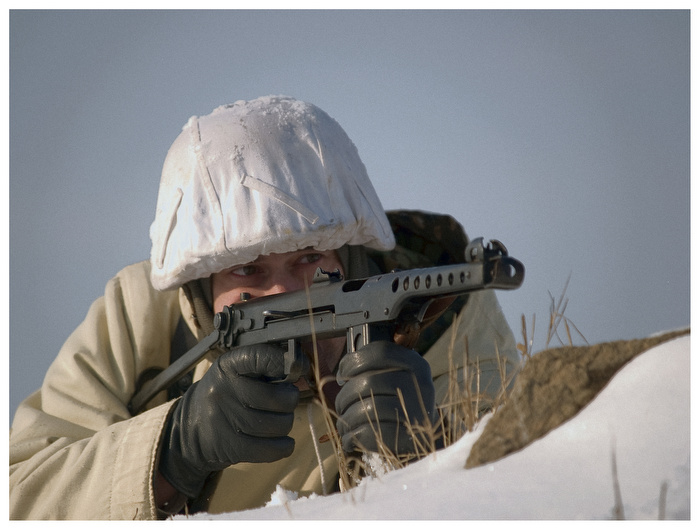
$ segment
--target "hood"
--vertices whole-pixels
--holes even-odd
[[[390,250],[395,244],[390,225],[355,147],[338,123],[317,107],[288,97],[266,97],[219,107],[206,117],[191,117],[168,152],[162,171],[155,219],[151,226],[151,279],[156,289],[164,290],[178,287],[191,280],[207,277],[216,272],[253,261],[260,255],[289,252],[311,247],[321,250],[337,249],[345,245],[362,245],[379,250]]]

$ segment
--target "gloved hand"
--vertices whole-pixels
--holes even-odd
[[[337,396],[335,405],[338,415],[337,428],[345,451],[363,450],[378,451],[377,432],[381,434],[381,440],[395,455],[415,452],[415,445],[405,423],[424,425],[426,418],[432,425],[436,417],[435,393],[429,363],[415,351],[387,341],[376,341],[344,356],[339,365],[337,375],[338,381],[344,384]],[[397,394],[400,388],[405,404],[405,411]]]
[[[262,344],[238,347],[220,356],[212,365],[200,381],[191,386],[175,406],[166,423],[159,466],[160,473],[180,492],[191,498],[196,497],[209,474],[240,462],[270,462],[290,456],[294,449],[294,440],[288,436],[293,424],[295,408],[299,398],[299,390],[291,382],[271,383],[273,379],[282,379],[284,375],[283,351],[275,346]]]

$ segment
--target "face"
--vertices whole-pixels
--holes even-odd
[[[327,271],[344,270],[336,251],[317,251],[312,248],[288,253],[261,256],[253,262],[227,269],[211,276],[214,311],[219,312],[228,305],[240,302],[242,293],[249,295],[249,299],[275,294],[300,290],[311,284],[314,273],[318,267]],[[344,350],[344,338],[321,341],[318,345],[319,366],[322,377],[331,374]]]
[[[212,275],[212,286],[214,311],[218,312],[228,305],[240,302],[242,293],[248,294],[250,299],[286,292],[290,292],[304,289],[306,285],[310,285],[315,271],[319,267],[327,271],[342,270],[342,265],[335,251],[318,251],[310,249],[282,254],[272,254],[265,256],[261,256],[253,262],[231,268]]]

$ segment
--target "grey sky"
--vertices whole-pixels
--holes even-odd
[[[336,118],[356,144],[385,208],[423,209],[451,214],[464,225],[469,235],[500,239],[528,268],[521,290],[499,293],[499,300],[518,340],[522,317],[536,314],[535,351],[543,348],[551,298],[560,296],[569,276],[567,316],[591,343],[646,335],[690,324],[690,11],[171,11],[11,11],[10,16],[10,303],[9,406],[11,415],[19,401],[40,386],[46,368],[111,276],[125,265],[150,257],[148,230],[154,214],[160,171],[167,149],[191,114],[206,114],[220,104],[272,94],[284,94],[312,102]]]

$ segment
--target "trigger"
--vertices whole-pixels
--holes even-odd
[[[295,340],[290,339],[288,343],[288,347],[284,354],[284,372],[286,377],[280,381],[284,382],[295,382],[307,373],[310,368],[310,363],[307,357]]]

